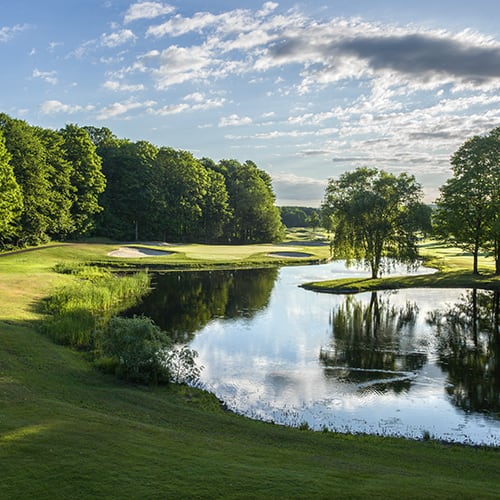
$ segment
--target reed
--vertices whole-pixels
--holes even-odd
[[[40,329],[57,343],[67,345],[83,350],[94,350],[98,348],[100,333],[111,316],[120,310],[133,304],[149,290],[150,280],[147,271],[140,272],[128,275],[117,276],[105,270],[89,266],[66,266],[57,268],[60,272],[76,275],[76,280],[55,290],[43,303],[42,310],[44,317],[40,324]]]

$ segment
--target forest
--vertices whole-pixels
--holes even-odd
[[[277,241],[283,236],[283,226],[269,175],[250,160],[241,163],[233,158],[216,162],[208,158],[197,159],[189,152],[166,147],[158,147],[146,141],[134,142],[116,137],[110,129],[70,124],[56,131],[35,126],[0,113],[0,248],[5,249],[42,244],[50,240],[64,240],[92,236],[103,236],[118,240],[152,240],[215,243],[254,243]]]

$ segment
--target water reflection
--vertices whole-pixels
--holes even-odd
[[[220,271],[176,272],[154,275],[152,291],[141,304],[126,312],[127,316],[142,314],[150,317],[177,342],[186,342],[192,340],[193,334],[201,329],[211,320],[218,317],[229,318],[243,317],[250,318],[268,305],[272,290],[278,273],[278,268],[264,269]]]
[[[320,359],[325,367],[325,375],[344,382],[357,383],[360,390],[393,391],[397,393],[409,389],[415,371],[421,369],[427,361],[426,352],[419,352],[415,340],[414,330],[419,309],[415,301],[407,301],[402,306],[392,304],[390,293],[386,292],[382,296],[377,292],[371,292],[369,301],[365,302],[352,295],[347,295],[344,301],[331,312],[332,340],[330,344],[320,349]]]
[[[500,445],[499,360],[499,298],[488,292],[417,289],[341,296],[315,293],[299,288],[300,283],[343,276],[364,276],[335,262],[329,265],[255,270],[169,273],[157,278],[154,291],[140,309],[129,312],[149,315],[164,329],[189,343],[199,354],[199,363],[204,366],[200,381],[231,409],[251,417],[288,425],[308,424],[311,428],[415,437],[428,433],[437,438],[453,441]]]
[[[453,403],[457,406],[467,411],[488,412],[500,412],[500,336],[499,332],[500,308],[500,295],[498,291],[480,291],[473,289],[463,294],[457,302],[445,308],[432,311],[427,320],[435,329],[438,339],[437,352],[439,360],[438,364],[448,375],[449,384],[446,389]]]

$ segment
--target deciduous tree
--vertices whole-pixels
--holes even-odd
[[[496,273],[500,275],[500,128],[492,130],[487,136],[475,136],[465,142],[453,155],[451,159],[453,176],[440,188],[441,194],[437,201],[437,209],[434,221],[437,233],[446,240],[472,253],[473,257],[473,272],[478,274],[478,254],[483,249],[491,250],[494,254],[496,262]]]
[[[404,174],[398,176],[376,169],[360,168],[354,171],[342,174],[337,180],[330,178],[322,205],[323,219],[331,221],[333,233],[332,250],[334,257],[345,259],[348,265],[354,262],[362,262],[371,269],[372,278],[377,278],[382,267],[385,256],[401,263],[414,264],[418,259],[417,245],[417,233],[419,229],[414,212],[420,208],[422,192],[414,177]]]
[[[0,130],[0,244],[11,238],[18,228],[16,224],[22,212],[23,206],[23,202],[21,190],[15,178],[13,169],[10,163],[11,157],[5,145],[5,141],[3,135]]]

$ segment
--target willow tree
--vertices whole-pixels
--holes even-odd
[[[427,222],[421,219],[422,211],[422,189],[413,176],[404,173],[397,176],[377,169],[359,168],[353,171],[344,173],[337,179],[330,179],[326,190],[322,208],[323,219],[329,221],[332,232],[332,257],[346,260],[347,265],[362,263],[369,267],[373,278],[378,278],[387,257],[398,263],[415,264],[418,260],[417,237],[418,232]]]

